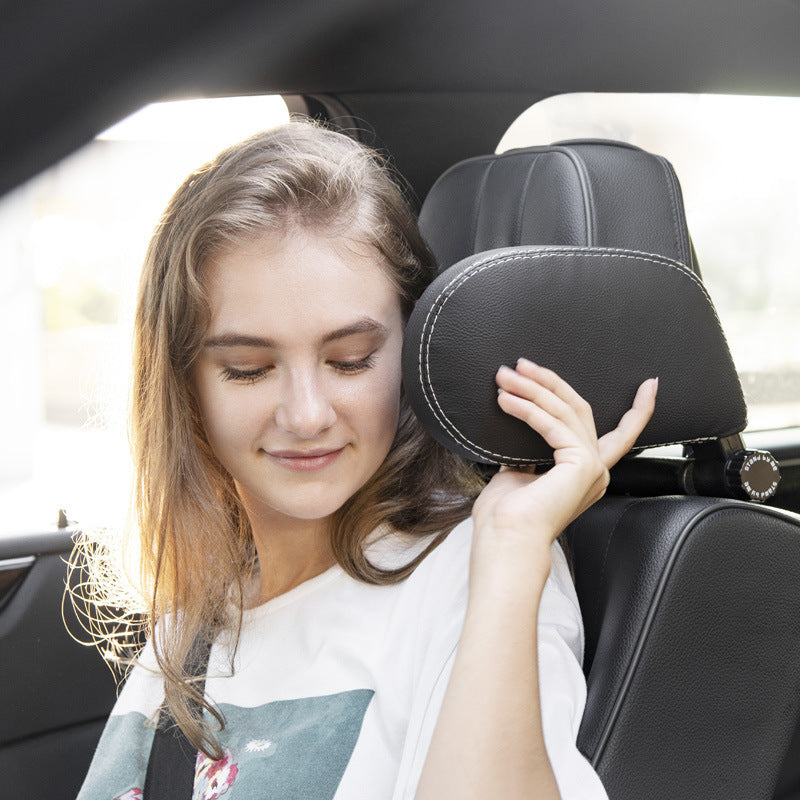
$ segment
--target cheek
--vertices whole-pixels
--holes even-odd
[[[248,432],[252,433],[251,409],[242,401],[246,396],[236,397],[216,380],[211,381],[200,378],[195,383],[198,408],[207,439],[212,450],[221,461],[226,461],[225,454],[248,438]]]
[[[393,440],[397,429],[400,405],[401,382],[399,359],[395,369],[388,370],[382,375],[378,376],[360,400],[360,413],[367,424],[373,438],[380,441],[387,451]]]

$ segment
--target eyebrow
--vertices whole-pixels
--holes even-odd
[[[213,348],[223,348],[242,347],[273,348],[277,347],[276,341],[270,339],[241,333],[230,332],[206,338],[203,343],[204,347]],[[348,325],[325,334],[320,342],[324,344],[358,334],[365,333],[376,334],[381,338],[386,338],[389,332],[388,328],[370,317],[363,317]]]

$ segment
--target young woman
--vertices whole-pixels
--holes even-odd
[[[81,800],[142,797],[155,729],[172,715],[197,751],[193,798],[335,798],[339,800],[605,797],[602,785],[574,744],[585,700],[580,613],[565,558],[556,539],[565,526],[604,493],[609,467],[629,449],[653,412],[656,381],[644,383],[617,429],[597,441],[590,407],[557,375],[524,359],[497,369],[499,407],[531,425],[555,448],[556,466],[541,477],[503,469],[483,489],[471,469],[424,434],[402,396],[400,359],[404,322],[432,275],[431,260],[403,198],[376,155],[342,134],[297,122],[237,145],[188,178],[171,201],[150,245],[142,278],[136,318],[132,429],[136,466],[135,511],[152,636],[119,697],[80,795]],[[202,695],[185,668],[193,643],[212,642]]]

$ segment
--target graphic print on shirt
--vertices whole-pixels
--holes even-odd
[[[155,729],[148,717],[140,712],[132,711],[124,714],[112,714],[108,720],[84,784],[78,796],[79,800],[143,800],[143,786]]]
[[[197,762],[193,800],[282,800],[286,798],[309,800],[332,800],[355,748],[367,708],[374,694],[373,690],[361,689],[331,695],[272,702],[258,707],[249,708],[221,703],[218,707],[226,721],[225,730],[218,736],[225,755],[220,761],[214,762],[200,754]]]
[[[359,689],[329,695],[270,702],[254,708],[221,703],[217,705],[227,724],[218,737],[224,758],[215,761],[198,752],[192,800],[332,800],[354,751],[368,706],[374,694],[373,689]],[[80,798],[88,800],[140,800],[154,733],[152,723],[138,711],[110,717]]]
[[[227,792],[234,782],[238,773],[238,767],[233,761],[233,757],[229,749],[225,748],[223,757],[216,761],[211,759],[199,750],[196,760],[193,795],[193,799],[208,800],[215,800]]]

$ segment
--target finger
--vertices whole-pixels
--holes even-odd
[[[553,416],[559,418],[567,416],[570,411],[568,404],[558,397],[550,390],[535,380],[523,375],[518,371],[507,366],[501,366],[497,373],[496,380],[499,387],[506,391],[535,403],[539,407]]]
[[[501,389],[498,395],[498,403],[503,411],[521,420],[542,436],[549,445],[555,449],[578,446],[585,446],[588,436],[580,421],[573,417],[571,424],[550,413],[538,404],[511,391]]]
[[[564,379],[559,376],[556,372],[524,358],[519,358],[516,367],[517,372],[536,381],[548,389],[556,396],[572,408],[590,429],[593,434],[595,433],[594,418],[590,404]]]
[[[576,429],[581,428],[590,439],[597,439],[591,408],[573,391],[570,397],[577,407],[573,406],[535,378],[522,375],[518,367],[515,371],[505,366],[499,369],[496,378],[498,385],[505,390],[532,402],[555,418]],[[531,372],[530,367],[537,367],[530,362],[526,362],[527,371]],[[553,375],[548,369],[543,371]]]
[[[599,439],[599,450],[601,459],[608,469],[615,464],[631,449],[651,418],[655,407],[655,402],[658,386],[658,378],[645,380],[638,389],[631,408],[624,414],[616,428]]]

